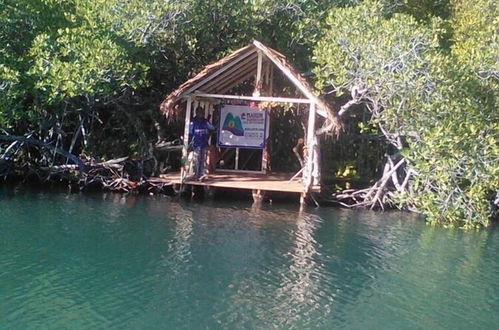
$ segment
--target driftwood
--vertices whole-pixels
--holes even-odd
[[[110,160],[104,162],[96,163],[83,163],[89,169],[101,169],[99,168],[107,169],[111,169],[111,168],[120,170],[123,169],[123,162],[127,160],[130,157],[124,157]],[[78,165],[72,164],[67,164],[63,165],[57,165],[49,167],[41,167],[41,169],[53,172],[60,172],[79,169]]]

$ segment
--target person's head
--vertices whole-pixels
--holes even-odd
[[[196,117],[200,118],[204,118],[204,109],[202,107],[198,106],[196,109]]]

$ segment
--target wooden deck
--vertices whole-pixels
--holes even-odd
[[[294,193],[302,193],[304,189],[302,181],[298,179],[291,181],[289,181],[293,174],[274,174],[230,173],[216,172],[218,173],[210,174],[203,182],[189,180],[184,182],[184,184],[212,187],[238,189],[268,191]],[[180,173],[161,174],[160,179],[175,184],[181,184]],[[320,186],[313,186],[310,192],[320,192]]]

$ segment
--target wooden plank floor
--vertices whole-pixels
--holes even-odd
[[[303,184],[301,180],[297,179],[298,180],[289,181],[293,174],[262,174],[240,173],[218,173],[210,174],[203,182],[195,181],[185,181],[184,184],[215,187],[236,189],[259,190],[267,191],[290,192],[299,193],[303,192]],[[181,184],[180,172],[172,173],[162,174],[159,179],[164,182],[170,182],[173,184]],[[313,185],[312,190],[314,192],[319,192],[321,187]]]

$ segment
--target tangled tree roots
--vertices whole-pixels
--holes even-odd
[[[372,186],[368,188],[358,190],[350,189],[332,195],[332,201],[349,208],[355,208],[384,209],[388,207],[395,207],[394,201],[396,194],[404,194],[410,189],[409,184],[409,179],[415,173],[411,170],[405,171],[406,160],[398,155],[393,156],[387,156],[387,161],[384,168],[382,177]]]
[[[0,157],[0,177],[6,178],[10,176],[18,177],[26,181],[43,183],[54,182],[66,182],[71,186],[76,187],[80,190],[102,189],[112,191],[128,193],[134,191],[145,193],[160,193],[167,192],[169,188],[169,183],[161,181],[155,181],[148,178],[156,171],[157,161],[153,156],[134,159],[124,157],[101,162],[96,162],[92,160],[85,161],[70,153],[36,139],[17,136],[0,136],[0,141],[5,141],[11,144]],[[38,148],[43,155],[48,149],[51,159],[44,165],[31,161],[29,157],[17,157],[13,156],[25,145]],[[70,161],[74,164],[51,165],[58,160],[60,164],[61,160]]]

